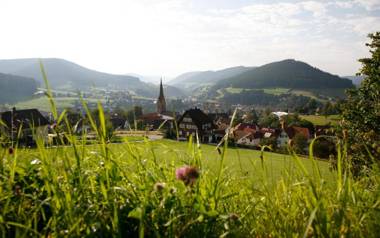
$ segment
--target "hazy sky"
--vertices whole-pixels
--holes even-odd
[[[368,49],[363,45],[367,40],[366,35],[376,30],[380,31],[380,0],[324,1],[264,1],[242,0],[62,0],[0,0],[0,58],[51,57],[64,58],[90,68],[112,73],[124,73],[131,72],[148,75],[174,76],[187,71],[214,69],[240,65],[257,66],[270,62],[290,58],[301,60],[327,71],[341,75],[351,75],[358,71],[359,66],[357,59],[367,55]]]

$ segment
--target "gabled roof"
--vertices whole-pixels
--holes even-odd
[[[242,130],[236,130],[235,132],[234,130],[233,136],[234,134],[234,138],[236,141],[246,137],[250,135],[251,134],[250,132],[246,132]]]
[[[0,119],[10,128],[12,123],[12,113],[13,115],[13,125],[18,128],[21,124],[23,128],[29,128],[30,126],[35,127],[44,126],[49,124],[48,120],[36,109],[28,109],[24,110],[20,110],[8,111],[1,113]]]
[[[310,137],[310,133],[308,128],[293,126],[286,128],[285,130],[289,138],[291,139],[297,134],[303,134],[301,135],[305,136],[305,138],[309,139]]]
[[[210,123],[211,124],[211,128],[209,129],[215,129],[217,128],[212,119],[206,114],[201,110],[197,108],[193,108],[195,109],[190,109],[186,111],[185,112],[180,118],[178,121],[178,124],[180,124],[183,120],[186,117],[190,117],[195,125],[200,129],[202,128],[202,125]]]
[[[155,113],[151,113],[145,114],[139,117],[140,120],[150,121],[159,120],[174,120],[174,118],[170,116],[154,112]]]
[[[257,129],[257,125],[253,124],[245,123],[240,123],[234,127],[235,130],[239,130],[250,129],[256,130]]]
[[[264,134],[258,131],[254,132],[247,132],[243,130],[239,130],[239,131],[234,132],[235,137],[233,137],[237,140],[239,140],[243,138],[254,139],[259,139],[263,138]]]

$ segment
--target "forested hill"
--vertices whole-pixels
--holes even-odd
[[[217,82],[215,86],[217,88],[224,88],[228,87],[253,89],[258,88],[271,88],[276,87],[298,89],[327,89],[325,88],[333,89],[352,88],[353,86],[352,81],[323,71],[308,64],[303,62],[290,59],[271,63],[244,72],[242,73]]]
[[[215,71],[200,71],[188,72],[178,76],[174,79],[169,82],[169,84],[178,87],[189,90],[192,90],[206,85],[213,84],[221,80],[235,76],[254,68],[255,67],[250,67],[238,66]]]
[[[37,90],[38,83],[34,79],[18,76],[7,74],[0,73],[0,103],[11,103],[30,98]]]
[[[121,87],[132,90],[137,88],[141,89],[147,86],[145,83],[141,82],[138,78],[130,76],[109,74],[89,69],[69,61],[63,59],[53,58],[42,59],[50,84],[55,88],[62,86],[63,87],[72,86],[70,87],[82,89],[94,86],[98,86],[102,87],[106,86],[113,87]],[[0,60],[0,72],[34,78],[39,82],[43,83],[38,59],[34,58],[27,59]]]

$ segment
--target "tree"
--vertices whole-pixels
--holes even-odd
[[[248,123],[257,124],[259,119],[259,117],[255,109],[252,109],[252,111],[248,112],[244,115],[244,122]]]
[[[299,133],[295,135],[292,140],[293,142],[293,149],[294,149],[296,153],[303,154],[305,151],[305,147],[306,149],[308,144],[307,139],[303,134]]]
[[[313,150],[315,156],[319,158],[322,158],[327,159],[331,157],[329,156],[336,156],[336,146],[333,140],[333,139],[322,137],[314,141]]]
[[[275,137],[272,137],[268,138],[263,138],[260,142],[260,146],[270,146],[272,150],[276,150],[277,148],[277,141]]]
[[[343,126],[343,135],[347,141],[349,146],[349,151],[352,158],[354,172],[360,171],[364,166],[368,166],[371,162],[370,158],[374,158],[378,163],[380,159],[380,31],[369,35],[372,42],[366,44],[370,49],[371,58],[363,58],[358,61],[362,63],[362,67],[358,75],[362,75],[366,78],[362,82],[359,88],[349,90],[347,93],[347,100],[343,107],[342,115],[343,119],[342,128]]]
[[[269,115],[261,117],[259,120],[259,125],[262,127],[279,128],[280,126],[280,122],[278,116],[277,116],[273,114],[269,114]]]

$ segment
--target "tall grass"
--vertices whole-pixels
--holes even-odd
[[[312,142],[310,152],[311,170],[304,166],[305,158],[300,158],[292,150],[291,160],[284,161],[284,174],[274,177],[270,166],[271,158],[263,151],[260,157],[250,159],[251,168],[243,168],[240,164],[240,170],[233,172],[226,166],[228,146],[227,139],[222,146],[219,161],[210,165],[202,152],[202,146],[196,137],[189,140],[187,150],[172,154],[173,148],[146,140],[142,143],[126,142],[116,146],[108,143],[106,139],[107,132],[102,106],[98,104],[98,125],[88,111],[87,118],[97,135],[98,144],[86,146],[85,135],[78,139],[74,134],[64,112],[60,115],[55,111],[58,135],[64,132],[71,145],[48,148],[40,138],[35,150],[15,147],[12,153],[6,148],[0,148],[3,164],[0,173],[0,237],[301,237],[377,237],[380,224],[380,170],[374,166],[368,176],[354,179],[347,168],[349,162],[344,142],[337,140],[338,160],[335,181],[328,180],[321,174],[312,154]],[[195,183],[187,184],[175,178],[176,169],[184,165],[196,167],[200,174]],[[53,112],[55,106],[53,98],[47,93],[52,102]],[[254,176],[246,176],[249,169]],[[84,101],[82,106],[89,111]],[[241,164],[241,157],[235,162]]]

